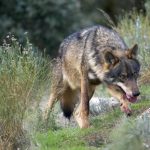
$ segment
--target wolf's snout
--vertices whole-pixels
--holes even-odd
[[[134,91],[133,96],[136,97],[140,95],[140,92],[138,91],[136,92],[135,93]]]

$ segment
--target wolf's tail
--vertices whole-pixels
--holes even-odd
[[[60,103],[61,104],[61,108],[65,117],[69,119],[70,119],[71,115],[72,116],[75,106],[77,99],[77,95],[76,91],[73,91],[69,86],[65,91],[63,95],[62,99]]]

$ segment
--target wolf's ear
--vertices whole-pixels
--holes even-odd
[[[109,65],[114,65],[118,62],[118,58],[115,56],[114,55],[112,52],[108,51],[106,52],[105,52],[104,56],[106,63],[111,64]]]
[[[136,58],[138,50],[138,45],[136,43],[132,48],[127,51],[127,56],[129,59]]]

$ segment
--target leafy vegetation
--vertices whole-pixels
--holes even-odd
[[[63,38],[72,31],[72,32],[77,28],[79,24],[81,25],[82,17],[83,19],[82,14],[80,10],[80,5],[79,1],[73,0],[68,1],[56,0],[58,1],[52,0],[25,0],[27,1],[21,0],[12,0],[10,3],[9,0],[5,0],[7,1],[2,1],[0,7],[0,14],[1,16],[0,21],[0,25],[1,29],[0,34],[3,38],[9,32],[10,32],[14,34],[18,37],[20,42],[24,43],[24,32],[28,32],[29,34],[30,39],[31,39],[35,46],[37,46],[42,50],[46,48],[46,50],[50,52],[48,53],[52,56],[56,56],[59,45]]]

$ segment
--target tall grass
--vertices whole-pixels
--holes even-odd
[[[21,137],[24,137],[24,133],[22,125],[25,114],[28,109],[34,104],[39,101],[44,91],[48,88],[50,76],[50,65],[48,60],[42,57],[41,53],[37,53],[36,49],[33,48],[31,43],[27,39],[26,44],[23,48],[13,36],[8,36],[4,42],[3,46],[0,46],[0,148],[9,150],[10,149],[17,149],[20,144],[22,143],[18,143]]]

